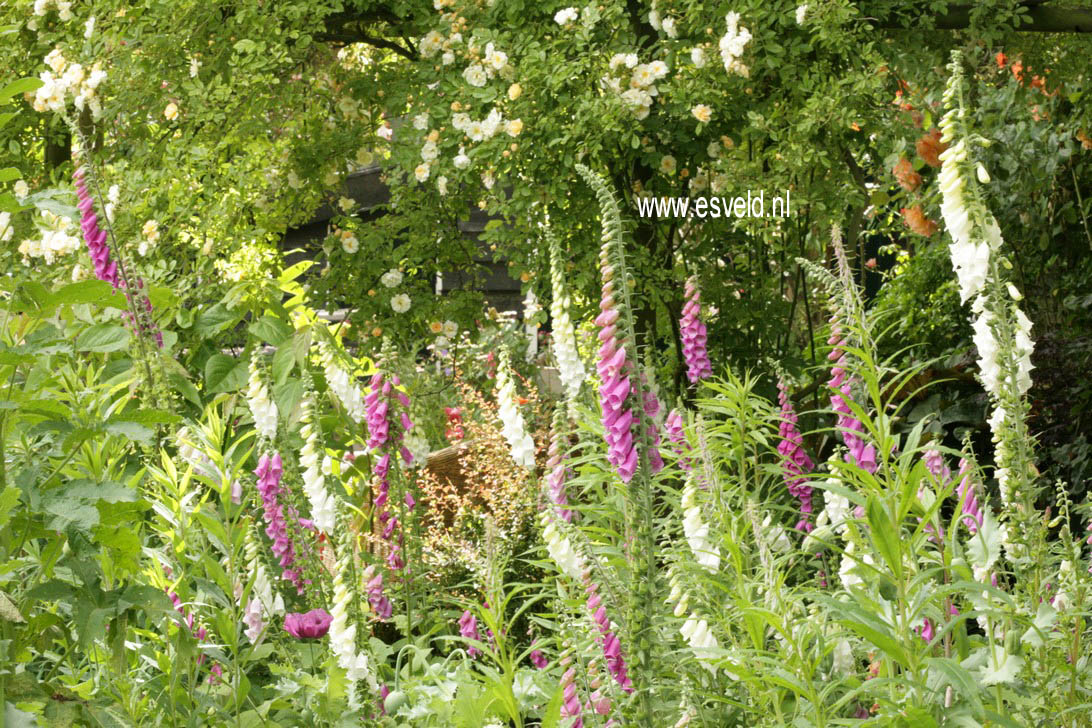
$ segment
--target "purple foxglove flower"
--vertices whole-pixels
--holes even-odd
[[[284,507],[279,501],[279,497],[283,490],[280,483],[283,472],[283,466],[279,453],[275,453],[271,459],[266,453],[261,456],[258,467],[254,472],[258,479],[258,489],[262,499],[263,511],[266,522],[266,535],[272,540],[272,550],[283,570],[282,578],[291,581],[301,594],[304,586],[303,580],[299,573],[291,568],[296,558],[295,547],[289,535]]]
[[[665,417],[664,428],[678,458],[677,462],[683,471],[691,471],[693,467],[688,457],[684,456],[688,447],[681,414],[674,409]]]
[[[975,485],[972,479],[972,465],[967,459],[961,459],[959,465],[960,484],[957,488],[957,495],[962,515],[960,520],[965,523],[971,534],[975,534],[982,524],[983,514],[975,493]]]
[[[855,464],[871,473],[877,470],[877,454],[874,446],[864,441],[859,435],[865,431],[864,424],[856,419],[848,402],[851,398],[852,385],[845,373],[846,354],[842,348],[843,341],[836,316],[831,318],[832,334],[828,341],[833,347],[827,358],[836,363],[831,372],[832,377],[828,385],[833,393],[830,400],[832,408],[837,414],[836,428],[840,432],[849,451],[845,461]]]
[[[706,349],[707,329],[700,319],[700,292],[697,286],[696,277],[692,277],[685,283],[685,296],[687,300],[683,308],[683,315],[680,321],[680,334],[682,341],[684,358],[687,365],[687,376],[692,384],[712,375],[711,366]]]
[[[550,441],[546,466],[548,472],[547,481],[548,494],[552,502],[559,507],[558,512],[561,518],[567,522],[572,522],[573,512],[565,507],[568,503],[565,487],[567,472],[567,468],[562,455],[562,434],[560,430],[560,415],[555,421]]]
[[[383,578],[381,573],[375,573],[367,582],[366,589],[368,602],[375,614],[381,619],[389,619],[393,612],[393,607],[389,599],[383,595]],[[371,565],[365,573],[365,578],[367,578],[369,573],[374,572],[374,567]]]
[[[529,654],[529,658],[532,664],[538,669],[544,669],[549,665],[549,661],[541,651],[537,649],[533,649]]]
[[[285,615],[284,626],[286,631],[297,639],[316,639],[326,636],[333,618],[325,609],[317,608],[305,613],[289,613]]]
[[[477,620],[468,609],[464,611],[459,620],[460,634],[463,638],[481,641],[481,638],[477,630]],[[475,657],[480,654],[480,650],[473,646],[469,646],[467,652],[471,657]]]
[[[928,618],[924,618],[924,623],[920,630],[921,637],[927,643],[932,641],[935,636],[935,631],[932,623]]]
[[[778,451],[783,459],[783,478],[789,492],[800,500],[802,517],[796,525],[796,529],[809,532],[815,527],[811,522],[812,507],[812,490],[803,474],[812,472],[813,464],[803,447],[803,438],[796,426],[798,419],[788,395],[787,386],[780,380],[778,384],[781,409],[781,422],[779,426],[779,434],[781,441],[778,446]]]

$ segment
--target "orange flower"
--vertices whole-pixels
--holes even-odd
[[[901,157],[893,169],[893,173],[898,182],[906,191],[910,192],[916,189],[921,185],[922,179],[921,175],[916,172],[911,162],[905,157]]]
[[[999,51],[995,56],[998,67],[1000,69],[1005,67],[1007,60],[1007,58],[1003,52]]]
[[[939,129],[934,127],[931,131],[921,137],[916,144],[916,150],[919,156],[929,165],[935,168],[939,168],[942,165],[938,155],[946,149],[948,145],[940,141],[941,133]]]
[[[850,125],[851,129],[855,131],[859,131],[862,129],[861,128],[856,122],[852,122]]]
[[[1080,130],[1076,135],[1077,139],[1081,142],[1082,148],[1086,150],[1092,150],[1092,140],[1084,130]]]
[[[900,211],[903,217],[903,222],[912,232],[925,237],[930,237],[937,231],[938,227],[936,223],[926,217],[920,205],[915,205],[908,208],[901,208]]]
[[[1010,65],[1010,69],[1013,75],[1017,80],[1022,81],[1023,79],[1023,73],[1024,67],[1022,61],[1018,60]]]

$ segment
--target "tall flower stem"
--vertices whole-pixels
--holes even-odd
[[[624,363],[622,377],[627,372],[631,396],[626,401],[636,418],[636,431],[638,467],[627,484],[625,504],[626,535],[632,582],[628,631],[632,647],[634,669],[632,678],[637,695],[635,723],[651,728],[654,724],[651,672],[654,664],[651,616],[656,608],[655,592],[657,583],[656,542],[653,518],[653,481],[654,465],[662,466],[656,446],[657,437],[652,422],[645,409],[645,386],[635,364]],[[604,302],[601,338],[610,336],[612,326],[621,331],[615,338],[617,353],[610,349],[609,339],[603,343],[615,358],[623,356],[622,351],[628,347],[636,359],[636,338],[632,315],[631,294],[623,242],[623,227],[618,202],[603,178],[582,165],[576,165],[577,170],[596,194],[601,209],[602,229],[600,264],[604,285]],[[609,308],[616,293],[623,299],[617,310]],[[633,434],[632,425],[628,434]]]
[[[138,311],[133,293],[132,281],[116,238],[113,224],[104,213],[103,224],[110,239],[110,246],[116,259],[121,276],[128,308],[133,321],[139,354],[144,366],[147,378],[156,406],[159,406],[157,389],[150,361],[151,353],[148,349],[144,336],[145,327],[141,325],[142,312]],[[79,146],[79,155],[82,159],[81,167],[85,170],[85,175],[93,186],[95,195],[100,201],[105,199],[100,186],[99,177],[95,164],[89,151],[90,147],[82,130],[73,122],[69,121],[69,125],[78,140]],[[142,316],[150,319],[150,313],[144,311]]]

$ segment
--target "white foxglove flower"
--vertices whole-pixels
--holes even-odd
[[[533,470],[535,466],[534,445],[533,439],[527,432],[522,415],[516,403],[516,393],[511,374],[506,350],[502,348],[496,374],[499,415],[502,422],[502,433],[509,444],[512,456],[516,463],[529,470]]]
[[[277,406],[270,398],[268,390],[261,376],[257,362],[257,353],[251,359],[249,370],[249,384],[247,392],[247,398],[256,428],[262,437],[270,441],[276,439],[278,413]]]
[[[710,572],[715,572],[719,569],[720,557],[719,549],[709,538],[710,526],[702,520],[702,510],[700,505],[697,501],[697,489],[693,477],[688,477],[682,496],[683,519],[682,523],[685,536],[697,563]]]
[[[585,565],[583,557],[575,551],[570,541],[558,527],[548,513],[543,513],[543,536],[549,554],[551,558],[563,572],[575,581],[581,581]]]
[[[419,432],[419,428],[416,428],[405,435],[403,443],[410,452],[413,458],[410,467],[418,468],[422,468],[427,465],[428,457],[431,451],[431,446],[427,438],[423,433]]]
[[[344,408],[352,420],[358,424],[363,423],[366,413],[363,396],[357,384],[351,377],[349,373],[339,366],[330,345],[324,341],[320,341],[319,346],[320,356],[329,388]]]
[[[795,15],[796,22],[798,25],[802,25],[806,19],[808,8],[808,4],[802,4],[796,8]]]
[[[528,288],[527,293],[523,302],[524,309],[523,314],[525,335],[528,337],[528,347],[525,355],[526,361],[532,361],[538,352],[538,335],[539,325],[534,317],[542,310],[532,289]]]
[[[322,464],[322,448],[319,437],[318,426],[314,419],[314,404],[310,395],[304,407],[303,423],[300,433],[305,442],[300,452],[299,459],[302,469],[303,488],[311,506],[311,519],[319,531],[329,534],[335,533],[336,509],[336,500],[326,487]]]
[[[851,644],[847,638],[841,638],[836,642],[832,652],[833,664],[833,671],[836,675],[845,676],[851,674],[854,670],[855,662]]]

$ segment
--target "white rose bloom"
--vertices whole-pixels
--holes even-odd
[[[441,57],[441,63],[446,66],[451,65],[455,62],[455,54],[450,51],[445,51]]]
[[[704,104],[698,104],[691,108],[691,113],[700,123],[707,123],[711,120],[712,112],[711,108]]]
[[[429,116],[427,113],[422,113],[415,116],[413,120],[413,127],[418,130],[424,130],[428,128]]]
[[[483,184],[487,190],[491,190],[495,183],[495,177],[491,171],[487,171],[482,174],[481,178]]]
[[[470,164],[471,160],[465,153],[464,149],[461,145],[459,150],[453,161],[454,166],[458,169],[466,169]]]
[[[383,275],[380,280],[384,287],[393,288],[399,285],[402,281],[403,277],[401,272],[393,268]]]
[[[39,16],[45,16],[48,11],[50,0],[35,0],[33,11],[34,15]]]
[[[655,80],[659,80],[665,77],[668,73],[669,69],[666,63],[659,60],[657,60],[647,65]]]
[[[671,39],[677,38],[676,20],[672,17],[667,17],[662,22],[662,31]]]
[[[482,130],[486,139],[493,137],[500,128],[503,122],[503,118],[500,112],[494,107],[482,122]]]
[[[23,180],[21,179],[16,181],[13,187],[13,193],[17,199],[20,202],[29,195],[29,185]]]
[[[430,172],[430,165],[427,163],[421,163],[415,169],[414,174],[418,182],[423,182],[428,179]]]
[[[438,191],[442,196],[446,196],[448,193],[448,180],[446,176],[441,175],[437,178],[436,182]]]
[[[67,1],[61,1],[56,4],[59,12],[59,19],[64,22],[72,20],[74,16],[71,10],[71,2]]]
[[[407,312],[411,306],[411,299],[405,293],[393,296],[391,300],[391,306],[394,311],[399,314]]]
[[[697,47],[691,48],[690,54],[692,63],[698,68],[704,67],[706,63],[706,59],[704,49]]]
[[[447,320],[443,323],[442,330],[444,336],[451,338],[455,337],[458,331],[458,326],[455,321]]]
[[[444,36],[434,29],[421,38],[419,45],[419,50],[421,55],[426,58],[432,56],[442,47]]]
[[[453,114],[451,123],[454,129],[465,132],[466,128],[471,124],[471,119],[468,114],[462,112],[458,112]]]
[[[478,121],[471,121],[467,126],[465,132],[472,142],[479,142],[486,139],[485,128],[482,122]]]
[[[664,174],[669,176],[675,174],[677,167],[676,159],[671,155],[665,155],[661,158],[660,167],[660,171]]]
[[[421,149],[420,155],[424,161],[430,163],[438,157],[439,151],[436,142],[430,140],[426,140]]]
[[[492,42],[487,44],[485,54],[483,60],[488,67],[498,71],[504,68],[508,60],[507,56],[504,52],[494,49]]]
[[[355,254],[359,248],[359,239],[354,235],[348,234],[341,237],[341,245],[344,251],[349,254]]]
[[[463,72],[463,76],[467,83],[475,87],[484,87],[487,81],[487,75],[485,69],[481,64],[476,63],[467,67]]]
[[[505,126],[505,130],[508,135],[512,137],[518,136],[521,132],[524,126],[521,119],[514,119],[506,122]]]
[[[85,39],[90,40],[93,35],[96,20],[95,16],[91,16],[85,23],[85,28],[84,35]]]
[[[575,7],[568,7],[557,12],[554,16],[554,21],[559,25],[564,26],[577,20],[579,12]]]

